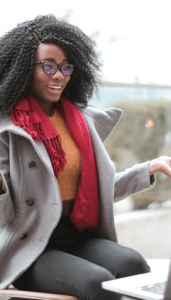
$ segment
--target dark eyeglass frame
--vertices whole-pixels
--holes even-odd
[[[71,76],[72,74],[74,69],[74,65],[73,65],[69,63],[65,63],[61,65],[59,65],[52,61],[41,61],[39,62],[35,62],[35,64],[42,64],[42,68],[44,73],[48,75],[54,75],[57,71],[59,69],[63,76]],[[55,71],[53,73],[49,74],[50,73],[45,72],[44,67],[44,63],[52,63],[56,65]],[[65,65],[69,65],[73,67],[72,72],[70,75],[67,75],[63,74],[62,69],[62,67]]]

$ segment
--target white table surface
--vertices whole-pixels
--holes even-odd
[[[148,264],[151,268],[151,272],[155,272],[160,270],[160,271],[164,270],[168,270],[168,269],[170,265],[170,259],[146,259],[146,260]]]

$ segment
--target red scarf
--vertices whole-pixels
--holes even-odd
[[[98,183],[96,165],[90,136],[88,128],[84,118],[78,108],[65,97],[61,97],[60,101],[55,104],[58,110],[65,120],[71,136],[80,150],[82,159],[82,171],[72,215],[71,213],[71,221],[80,232],[86,229],[93,231],[97,229],[100,219],[100,214],[98,198]],[[64,152],[62,148],[60,137],[53,125],[34,98],[29,94],[27,92],[26,97],[24,97],[9,111],[13,124],[21,127],[30,134],[34,141],[38,140],[43,143],[50,157],[55,176],[58,177],[58,172],[64,168],[65,163],[67,163]]]

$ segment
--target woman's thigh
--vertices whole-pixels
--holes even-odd
[[[16,288],[24,290],[33,291],[62,294],[71,295],[83,300],[103,300],[107,299],[110,300],[114,299],[119,300],[121,295],[106,291],[101,288],[101,282],[103,281],[115,279],[115,277],[105,268],[88,261],[82,258],[57,250],[50,248],[48,248],[36,261],[21,277],[16,280],[13,284]]]
[[[85,241],[73,248],[70,252],[72,254],[89,261],[104,268],[114,275],[115,278],[119,278],[149,272],[150,269],[145,260],[140,253],[130,248],[122,246],[112,241],[106,239],[96,238],[92,238],[86,241]]]

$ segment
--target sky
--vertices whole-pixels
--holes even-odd
[[[52,14],[62,19],[67,13],[69,22],[79,27],[88,35],[95,38],[97,45],[96,50],[103,65],[102,70],[102,80],[113,82],[120,82],[131,83],[135,82],[144,83],[152,83],[164,85],[171,85],[171,18],[170,14],[171,8],[171,0],[85,0],[59,0],[30,0],[26,1],[22,0],[7,0],[2,2],[0,14],[0,36],[14,27],[19,23],[29,19],[34,19],[37,15]]]

